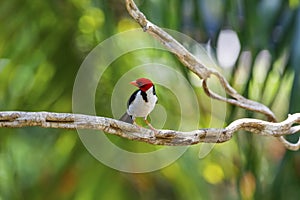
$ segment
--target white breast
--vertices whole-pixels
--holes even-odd
[[[134,117],[132,118],[141,117],[147,117],[149,114],[154,108],[157,101],[157,96],[153,94],[153,87],[152,87],[146,91],[148,102],[147,101],[146,103],[141,94],[141,91],[138,92],[135,99],[134,100],[129,106],[127,112],[130,115]]]

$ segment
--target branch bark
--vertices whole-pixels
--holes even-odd
[[[10,111],[0,112],[0,127],[13,128],[17,128],[33,126],[37,126],[45,128],[81,129],[98,130],[132,140],[141,141],[152,144],[174,146],[191,145],[205,142],[206,143],[222,143],[231,139],[235,132],[242,130],[249,131],[253,133],[265,136],[275,136],[275,137],[293,134],[300,130],[300,126],[292,126],[300,123],[300,113],[289,115],[285,121],[277,123],[254,119],[240,119],[233,122],[226,127],[221,129],[211,128],[201,129],[185,132],[170,130],[159,130],[155,131],[138,126],[130,124],[114,119],[103,117],[92,116],[79,114],[45,112],[32,112]],[[296,144],[289,146],[289,149],[294,150],[298,150],[300,146],[300,139]]]

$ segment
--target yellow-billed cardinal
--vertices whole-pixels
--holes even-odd
[[[158,98],[157,98],[155,90],[155,87],[151,80],[150,80],[146,78],[140,78],[135,81],[130,82],[130,85],[131,84],[138,87],[139,89],[134,92],[130,97],[127,104],[127,110],[125,114],[120,118],[120,120],[131,124],[135,122],[136,117],[143,117],[145,122],[150,128],[155,130],[152,125],[148,122],[147,117],[154,108]]]

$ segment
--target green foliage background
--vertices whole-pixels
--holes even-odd
[[[84,147],[75,131],[35,128],[7,129],[1,128],[0,133],[0,199],[164,199],[297,199],[300,194],[300,153],[288,151],[274,138],[267,138],[246,133],[239,133],[229,142],[217,145],[205,158],[198,159],[199,144],[190,148],[183,156],[170,166],[156,172],[141,174],[132,174],[119,172],[104,165],[92,157]],[[138,26],[128,15],[122,0],[44,0],[1,0],[0,5],[0,109],[4,111],[10,110],[72,112],[72,90],[77,71],[85,57],[97,44],[115,34]],[[280,120],[285,119],[288,113],[300,112],[300,78],[300,15],[299,0],[276,0],[272,1],[244,0],[240,1],[228,0],[138,0],[137,4],[150,20],[162,27],[177,30],[190,36],[201,43],[205,43],[210,39],[214,48],[221,29],[229,28],[237,32],[241,43],[241,50],[250,54],[248,68],[241,61],[242,53],[234,67],[226,72],[228,79],[237,90],[246,97],[262,102],[271,108]],[[102,84],[107,86],[105,91],[99,91],[96,101],[97,113],[102,116],[112,116],[109,106],[111,94],[114,85],[120,76],[132,67],[135,57],[131,55],[132,63],[121,59],[113,64],[122,68],[115,67],[103,77]],[[206,105],[209,100],[197,85],[193,85],[198,96],[201,113],[200,127],[209,127],[211,114]],[[135,151],[143,151],[158,148],[146,144],[128,141],[110,136],[111,140],[123,147]],[[226,123],[241,117],[263,117],[228,105]],[[268,52],[271,57],[268,67],[257,64],[257,59],[263,52]],[[176,109],[168,109],[168,128],[172,128],[172,121],[176,119]],[[179,70],[192,82],[192,75],[182,66]],[[162,99],[167,108],[176,103],[169,99]],[[140,55],[144,60],[154,53],[150,51]],[[298,137],[290,137],[290,141],[296,141]],[[212,121],[219,119],[213,115]],[[172,55],[163,55],[173,59]]]

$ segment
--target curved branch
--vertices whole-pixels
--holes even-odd
[[[178,57],[181,63],[194,73],[201,79],[206,80],[214,74],[218,79],[228,95],[234,98],[232,99],[228,99],[219,95],[209,92],[207,87],[206,93],[212,98],[219,100],[250,110],[261,113],[268,117],[268,121],[276,121],[276,118],[273,112],[266,106],[260,103],[247,99],[241,95],[233,88],[230,85],[227,81],[219,72],[212,68],[209,68],[202,64],[202,62],[192,54],[182,45],[170,35],[159,27],[154,24],[147,19],[144,14],[140,11],[136,5],[133,0],[126,0],[127,9],[130,15],[139,23],[143,30],[147,32],[155,38],[165,46],[169,50]]]
[[[230,140],[235,132],[242,130],[248,131],[259,135],[270,136],[275,136],[275,137],[293,134],[297,131],[299,131],[299,126],[292,126],[300,123],[300,112],[289,116],[285,121],[278,123],[269,122],[255,119],[240,119],[233,122],[225,128],[221,129],[209,128],[185,132],[170,130],[159,130],[155,131],[138,126],[130,124],[117,120],[109,118],[78,114],[64,113],[42,112],[30,112],[9,111],[5,112],[0,112],[0,127],[11,128],[16,128],[32,126],[37,126],[45,128],[79,129],[89,129],[98,130],[132,140],[140,141],[152,144],[174,146],[191,145],[205,142],[206,143],[222,143]],[[297,144],[291,144],[290,149],[297,150],[300,148],[300,138]]]
[[[202,83],[202,85],[203,89],[206,94],[207,95],[212,98],[215,99],[229,103],[233,105],[238,106],[245,109],[260,113],[267,115],[269,121],[275,122],[276,120],[274,115],[270,109],[262,104],[259,103],[245,98],[242,96],[238,94],[234,95],[234,98],[227,98],[215,93],[208,88],[207,83],[207,79],[204,79]]]

